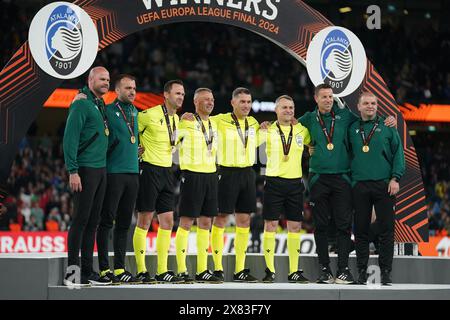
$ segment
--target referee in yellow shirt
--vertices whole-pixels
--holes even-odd
[[[235,247],[236,260],[233,281],[240,282],[257,282],[256,278],[250,274],[250,270],[245,268],[246,251],[248,244],[250,224],[250,214],[256,211],[256,174],[252,167],[255,162],[259,124],[254,117],[248,116],[251,110],[252,102],[251,92],[247,89],[241,87],[233,90],[231,104],[234,112],[216,115],[211,118],[217,123],[219,138],[218,154],[219,174],[219,215],[214,218],[211,236],[211,244],[215,268],[214,275],[224,280],[222,260],[224,243],[223,234],[229,215],[235,213],[236,220]]]
[[[194,102],[196,112],[194,121],[181,120],[179,128],[179,138],[181,142],[180,153],[180,167],[182,171],[179,212],[180,219],[176,237],[176,253],[179,276],[187,283],[193,280],[188,274],[186,264],[186,256],[190,229],[195,219],[197,219],[197,272],[195,278],[195,282],[214,283],[224,282],[213,275],[211,271],[207,269],[207,263],[209,244],[210,230],[213,218],[218,212],[218,178],[216,170],[217,128],[215,122],[210,120],[209,116],[214,107],[214,98],[211,90],[207,88],[200,88],[195,91]]]
[[[215,268],[213,275],[224,281],[224,274],[222,261],[224,242],[224,231],[230,214],[235,214],[236,219],[235,250],[236,260],[233,281],[240,282],[258,282],[256,278],[250,274],[250,270],[245,268],[246,251],[248,246],[250,223],[250,214],[256,211],[256,174],[252,167],[255,162],[258,141],[259,123],[254,117],[248,116],[251,110],[252,100],[250,90],[240,87],[233,90],[231,104],[234,112],[212,116],[210,120],[216,123],[218,131],[218,140],[217,161],[219,165],[218,202],[219,213],[214,219],[211,234],[211,246]],[[185,113],[181,119],[195,120],[192,114]]]
[[[185,93],[183,83],[179,80],[171,80],[164,85],[164,104],[156,106],[141,112],[138,118],[138,127],[140,135],[140,141],[145,150],[142,156],[142,161],[140,169],[139,183],[140,187],[136,204],[138,215],[137,225],[133,237],[133,243],[138,272],[137,277],[144,283],[152,283],[156,282],[148,273],[145,265],[146,243],[146,236],[155,211],[158,215],[159,227],[156,240],[157,256],[157,266],[156,281],[163,283],[180,283],[184,281],[167,268],[168,253],[170,246],[172,229],[174,222],[173,216],[174,204],[174,178],[172,170],[172,155],[175,151],[176,135],[179,119],[176,112],[183,104]]]
[[[302,178],[302,157],[304,146],[310,143],[309,130],[299,123],[295,125],[291,124],[295,114],[294,100],[289,95],[282,95],[275,100],[276,107],[277,121],[266,130],[261,129],[260,139],[266,142],[267,163],[266,172],[266,178],[264,190],[264,198],[263,215],[265,222],[264,226],[263,247],[266,266],[266,274],[262,281],[272,283],[275,279],[274,254],[275,246],[275,237],[280,215],[284,214],[287,219],[288,235],[289,273],[288,282],[305,283],[309,281],[303,276],[303,271],[298,269],[298,263],[300,248],[300,233],[303,209],[303,193],[305,189]]]

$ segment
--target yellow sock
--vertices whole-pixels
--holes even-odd
[[[222,261],[224,242],[223,233],[224,235],[224,228],[220,228],[216,226],[212,225],[211,236],[211,245],[213,257],[214,265],[214,269],[223,271]]]
[[[124,271],[125,273],[125,269],[117,269],[115,270],[114,271],[114,275],[118,276],[119,275],[123,273]]]
[[[183,273],[187,271],[186,262],[187,249],[188,243],[188,239],[190,231],[188,230],[183,229],[182,227],[178,227],[176,235],[175,243],[176,245],[176,258],[178,270],[178,273]]]
[[[157,254],[157,273],[158,275],[168,271],[167,264],[168,256],[168,252],[170,247],[171,235],[172,230],[166,230],[159,227],[158,229],[156,242]]]
[[[264,231],[263,238],[263,244],[264,256],[266,264],[267,267],[270,271],[275,273],[274,261],[275,241],[275,232],[272,232]]]
[[[197,228],[197,274],[199,274],[207,269],[208,250],[209,246],[209,231],[210,230],[206,229]]]
[[[145,263],[146,247],[146,242],[147,230],[140,228],[136,226],[133,237],[133,245],[135,256],[137,268],[137,273],[145,272],[147,271]]]
[[[235,244],[236,260],[235,269],[235,273],[237,273],[241,271],[245,268],[245,264],[246,252],[248,246],[249,232],[250,227],[244,228],[236,227]]]
[[[300,249],[300,233],[294,233],[288,232],[287,241],[287,246],[289,258],[289,267],[290,271],[289,274],[290,274],[297,271],[298,269],[298,265]]]

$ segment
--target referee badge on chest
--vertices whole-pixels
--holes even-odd
[[[250,127],[248,133],[249,137],[255,138],[253,137],[255,137],[255,129],[254,127]]]
[[[295,137],[296,142],[299,147],[302,147],[303,143],[303,138],[301,134],[297,134]]]

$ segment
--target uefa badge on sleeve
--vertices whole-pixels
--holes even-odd
[[[41,69],[48,74],[56,78],[63,79],[70,79],[78,77],[89,69],[93,63],[97,54],[99,41],[96,27],[88,14],[82,9],[76,5],[65,2],[54,2],[44,7],[36,14],[31,23],[29,31],[29,43],[32,56]]]
[[[339,97],[347,96],[357,90],[364,78],[367,64],[367,60],[364,48],[361,42],[355,34],[349,30],[341,27],[332,26],[325,28],[315,35],[308,48],[306,62],[308,74],[315,86],[324,83],[329,84],[333,89],[334,96]]]

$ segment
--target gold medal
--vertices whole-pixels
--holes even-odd
[[[130,140],[132,144],[135,144],[136,143],[136,139],[135,136],[131,136]]]
[[[366,153],[369,152],[369,146],[365,145],[362,147],[362,151]]]
[[[327,145],[327,149],[331,151],[332,150],[334,149],[334,145],[332,143],[328,143]]]
[[[108,128],[104,128],[106,129],[104,131],[106,136],[109,136],[110,133]]]
[[[285,162],[289,160],[289,156],[288,155],[284,155],[283,160],[284,162],[285,160]]]

